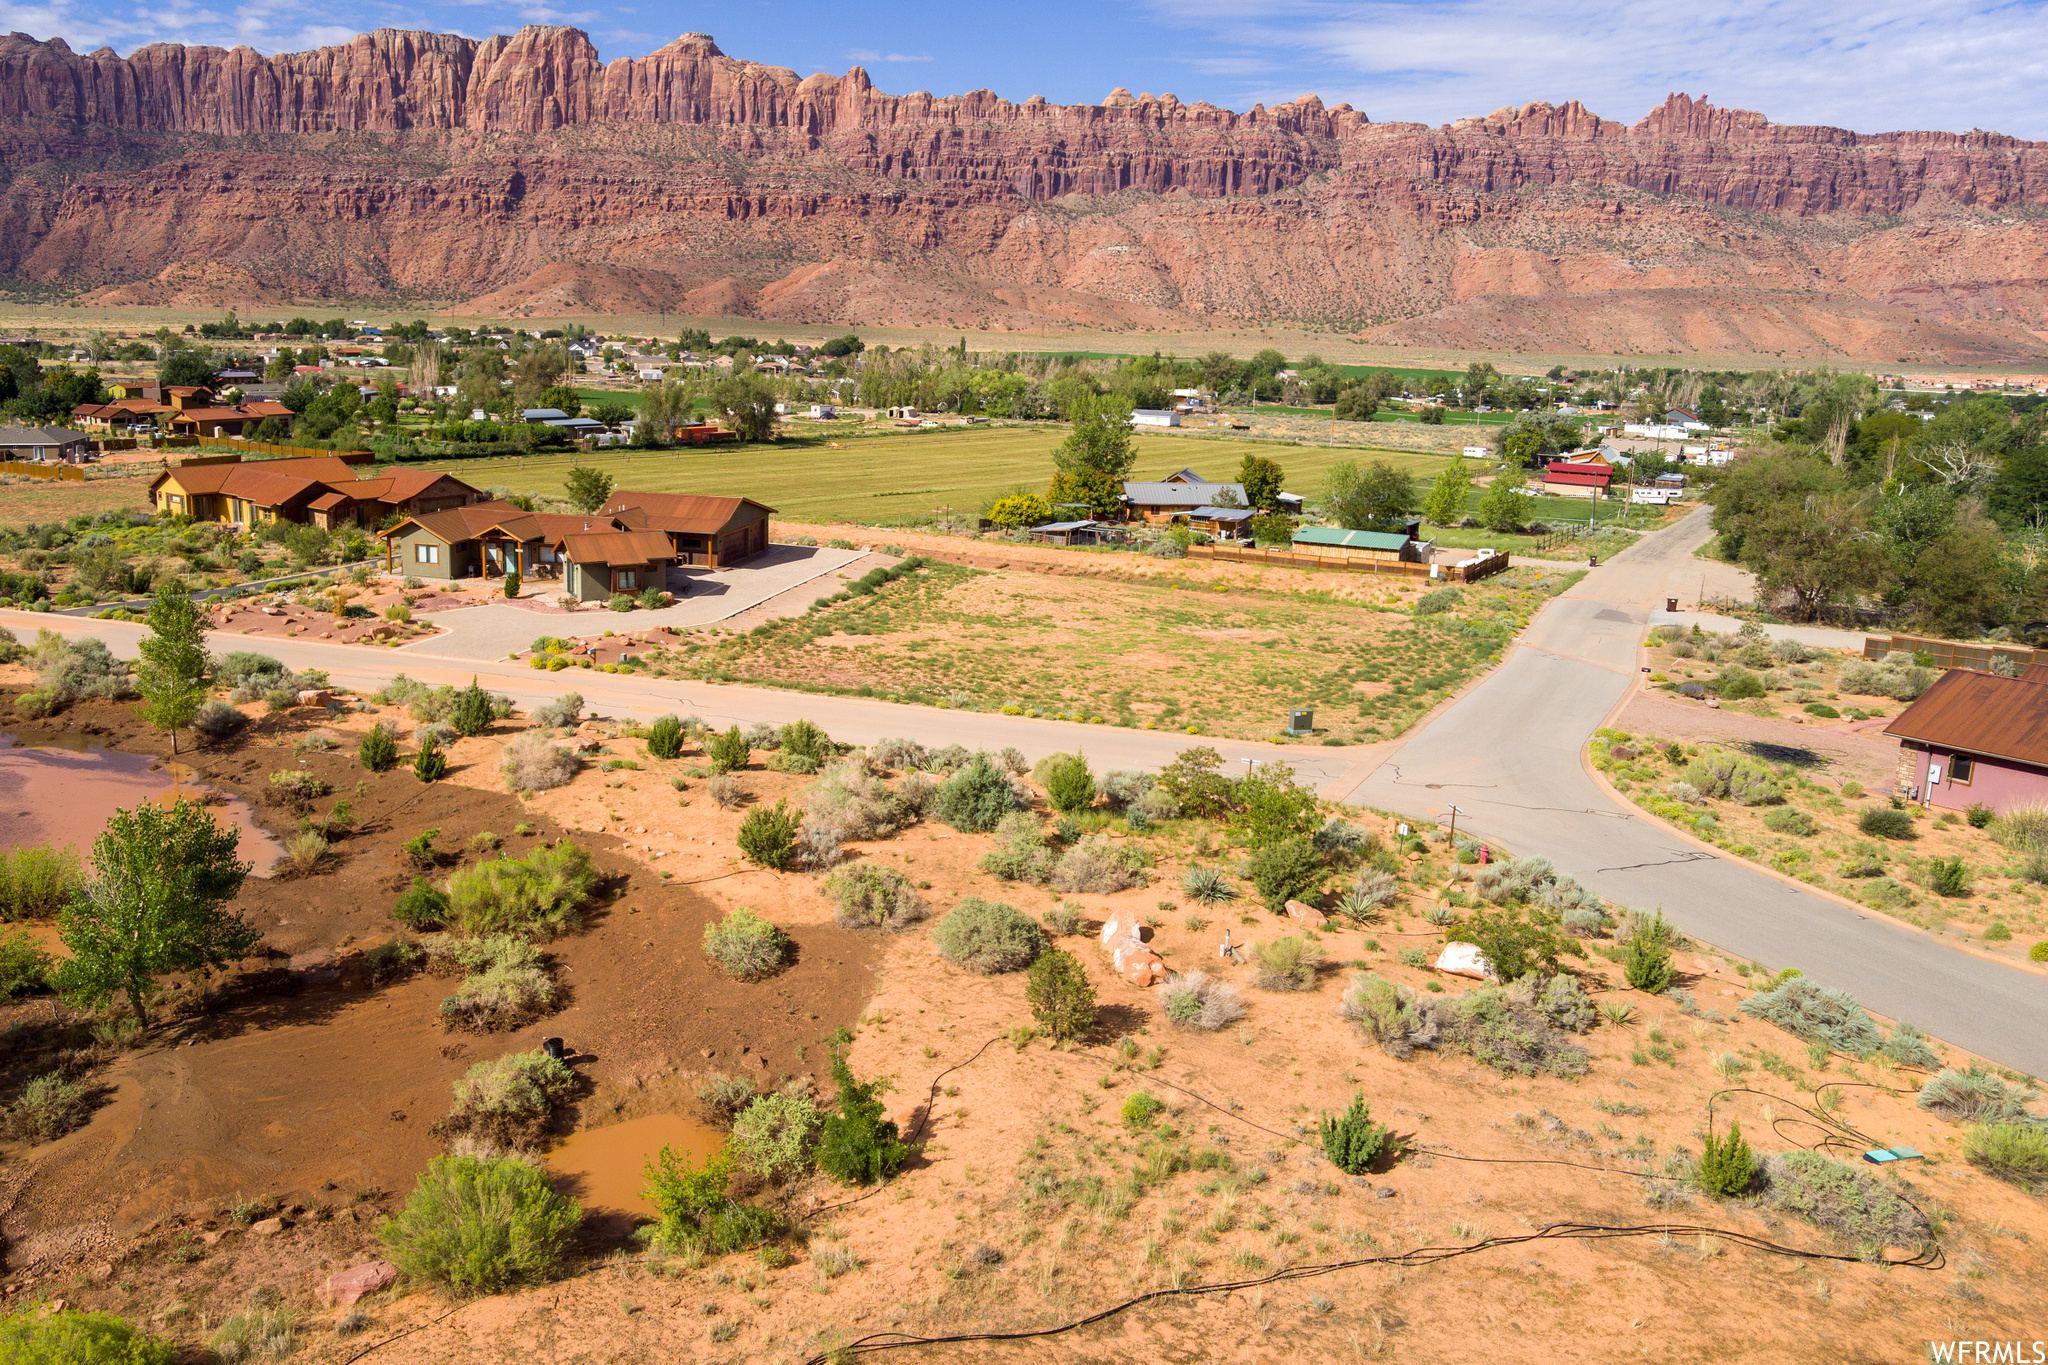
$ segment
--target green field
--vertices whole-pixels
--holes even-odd
[[[1066,434],[1060,426],[986,426],[870,436],[802,436],[766,445],[709,447],[659,451],[622,449],[515,457],[454,458],[421,462],[426,467],[443,468],[477,487],[500,486],[551,497],[561,496],[565,474],[580,461],[611,472],[621,490],[748,496],[774,507],[785,520],[889,524],[943,507],[973,513],[990,499],[1019,488],[1043,493],[1053,474],[1051,453]],[[1233,480],[1245,453],[1259,454],[1282,464],[1288,490],[1312,495],[1326,470],[1341,460],[1386,460],[1425,482],[1452,458],[1435,454],[1294,446],[1220,438],[1139,434],[1134,439],[1139,455],[1134,477],[1156,480],[1189,465],[1209,479]]]

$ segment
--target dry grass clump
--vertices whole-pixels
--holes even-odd
[[[328,839],[316,829],[304,829],[292,836],[286,841],[285,851],[278,870],[287,876],[297,877],[311,875],[321,870],[330,858],[331,848]]]
[[[1198,970],[1177,976],[1162,989],[1160,1001],[1169,1021],[1180,1027],[1209,1032],[1214,1032],[1242,1018],[1246,1012],[1242,997],[1235,987],[1210,977]]]
[[[706,783],[706,791],[721,809],[730,810],[739,808],[748,798],[748,789],[742,781],[729,772],[715,773]]]
[[[1322,958],[1320,945],[1307,936],[1289,936],[1252,946],[1251,955],[1257,969],[1255,983],[1260,989],[1279,992],[1311,990],[1315,987],[1317,970]]]
[[[531,729],[515,736],[506,744],[500,770],[511,790],[522,792],[542,791],[562,786],[573,780],[580,766],[579,761],[569,749],[556,743],[542,729]]]
[[[1050,885],[1053,890],[1064,893],[1110,893],[1146,884],[1146,856],[1142,848],[1132,843],[1117,843],[1105,833],[1097,833],[1072,846],[1062,855],[1050,873]]]

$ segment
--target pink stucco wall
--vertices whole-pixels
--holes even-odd
[[[2028,802],[2048,802],[2048,770],[1978,757],[1971,782],[1958,784],[1949,779],[1953,755],[1943,750],[1919,750],[1913,777],[1926,805],[1960,811],[1980,802],[2001,813],[2013,805]],[[1931,759],[1941,761],[1944,781],[1930,789],[1926,784]]]

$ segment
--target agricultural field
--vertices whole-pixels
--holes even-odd
[[[945,508],[971,512],[1018,488],[1041,493],[1053,477],[1052,453],[1066,430],[1040,426],[981,426],[885,435],[827,435],[754,446],[645,451],[617,448],[594,452],[424,461],[480,487],[502,486],[547,497],[561,497],[567,471],[581,462],[613,474],[619,487],[643,491],[742,495],[767,503],[788,520],[890,525]],[[1286,472],[1288,490],[1312,495],[1326,470],[1341,460],[1385,459],[1425,483],[1449,458],[1433,453],[1290,448],[1239,439],[1136,435],[1136,478],[1160,478],[1188,465],[1212,479],[1232,479],[1247,453],[1278,460]]]
[[[656,674],[794,688],[1235,737],[1275,738],[1292,706],[1315,706],[1319,738],[1330,744],[1368,742],[1397,735],[1485,668],[1542,602],[1574,581],[1571,575],[1517,569],[1468,588],[1439,589],[1429,614],[1391,582],[1375,602],[1343,601],[1313,593],[1255,592],[1219,583],[1106,581],[928,563],[900,579],[801,616],[762,624],[746,635],[690,643],[646,657]]]

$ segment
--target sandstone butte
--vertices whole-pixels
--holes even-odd
[[[1989,133],[1858,132],[1790,125],[1678,95],[1630,126],[1570,104],[1534,103],[1439,127],[1383,122],[1312,97],[1242,112],[1118,89],[1097,106],[877,91],[859,67],[836,79],[731,58],[692,33],[643,58],[606,61],[577,29],[530,27],[488,40],[385,30],[305,54],[151,44],[124,58],[15,34],[0,40],[0,279],[97,303],[186,304],[360,297],[448,303],[501,315],[674,312],[828,324],[1171,328],[1286,322],[1334,325],[1369,342],[1535,351],[1734,354],[1928,363],[2017,363],[2048,355],[2048,146]]]

